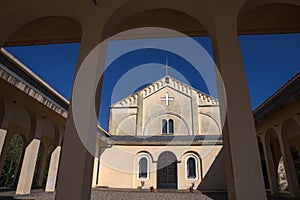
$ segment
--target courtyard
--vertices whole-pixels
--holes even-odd
[[[190,192],[187,190],[166,190],[168,189],[155,190],[155,192],[151,192],[147,189],[142,190],[138,189],[118,189],[102,188],[92,189],[91,200],[136,200],[140,199],[147,200],[157,200],[155,199],[164,200],[181,200],[185,199],[194,200],[228,200],[226,192],[203,192],[198,191]],[[23,195],[15,196],[15,191],[6,191],[0,192],[0,200],[10,200],[14,199],[31,200],[54,200],[55,193],[44,193],[42,189],[37,189],[32,191],[31,195]],[[271,196],[269,193],[268,200],[295,200],[298,198],[291,198],[284,194],[277,196]]]

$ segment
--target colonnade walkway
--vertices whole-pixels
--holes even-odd
[[[91,200],[136,200],[140,199],[147,200],[163,199],[164,200],[180,200],[184,199],[195,200],[228,200],[226,193],[222,192],[206,192],[202,193],[199,191],[190,192],[187,190],[155,190],[155,192],[151,192],[147,189],[142,190],[132,189],[116,189],[102,188],[92,189],[92,195]],[[55,193],[46,193],[41,189],[36,189],[31,191],[30,195],[19,196],[15,196],[13,191],[6,191],[0,192],[0,200],[11,200],[15,199],[28,200],[54,200]],[[268,200],[297,200],[283,194],[275,196],[271,196],[269,193]]]

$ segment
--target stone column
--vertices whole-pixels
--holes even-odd
[[[75,94],[82,95],[77,100],[81,99],[84,103],[77,103],[81,106],[80,111],[81,123],[81,134],[86,134],[85,142],[89,144],[87,149],[80,137],[75,122],[74,115],[77,110],[74,110],[73,103],[75,99],[72,98],[70,103],[62,151],[61,160],[59,168],[59,173],[55,199],[58,200],[90,200],[94,159],[95,144],[98,121],[97,120],[92,112],[95,108],[99,107],[100,99],[99,101],[95,100],[95,93],[98,91],[97,97],[101,97],[101,91],[102,83],[95,89],[96,77],[104,71],[105,55],[106,50],[100,49],[92,54],[90,54],[90,59],[83,62],[85,58],[100,40],[101,34],[101,27],[99,27],[99,23],[94,20],[86,23],[82,32],[84,33],[81,42],[79,54],[79,58],[77,63],[76,76],[86,76],[82,79],[76,81],[84,81],[84,84],[76,85],[77,86],[81,87],[81,93],[74,93],[76,87],[73,88],[73,95]],[[79,67],[83,68],[82,63],[86,66],[98,66],[101,68],[95,69],[91,68],[80,71]]]
[[[0,129],[0,157],[2,154],[2,150],[4,146],[6,136],[7,132],[7,130],[5,129]]]
[[[17,187],[16,194],[19,195],[26,194],[30,194],[36,164],[39,148],[40,144],[40,140],[35,138],[30,141],[25,150],[25,152],[21,169],[21,171]]]
[[[287,177],[288,185],[291,196],[296,197],[300,197],[300,193],[299,186],[297,178],[296,173],[294,166],[294,162],[291,154],[290,147],[287,136],[280,133],[281,137],[279,137],[279,143],[282,156],[286,173]]]
[[[51,155],[51,158],[49,167],[47,180],[46,185],[45,192],[54,192],[55,190],[56,183],[58,170],[60,157],[61,151],[61,146],[59,145],[55,147]]]
[[[229,199],[236,199],[251,200],[256,199],[265,200],[266,196],[258,146],[256,137],[256,133],[247,84],[241,52],[237,35],[236,24],[236,17],[231,18],[226,16],[232,14],[223,13],[221,18],[216,19],[214,32],[211,35],[215,59],[225,85],[227,102],[224,99],[225,93],[221,90],[219,77],[217,77],[217,81],[221,112],[222,115],[226,114],[226,119],[222,118],[222,120],[225,124],[223,128],[223,137],[225,156],[226,171],[228,184],[228,191]],[[227,111],[223,109],[227,106]]]
[[[271,148],[270,139],[270,135],[268,135],[261,139],[263,147],[263,148],[266,164],[266,166],[268,174],[268,178],[270,185],[271,193],[273,194],[277,194],[279,193],[278,186],[278,182],[276,174],[277,174],[277,171],[274,165],[274,160]]]

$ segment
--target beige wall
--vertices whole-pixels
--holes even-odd
[[[163,152],[170,151],[176,155],[178,162],[177,167],[178,189],[188,189],[192,182],[195,182],[195,187],[198,187],[201,183],[203,177],[206,177],[222,147],[221,145],[211,146],[192,146],[188,147],[182,146],[126,146],[116,145],[111,148],[105,150],[101,157],[101,160],[98,186],[106,186],[114,188],[136,188],[141,185],[140,181],[145,180],[145,188],[149,188],[151,186],[157,187],[156,168],[159,155]],[[149,167],[150,171],[149,178],[145,179],[139,179],[137,174],[138,168],[138,162],[139,158],[144,156],[147,157],[149,161]],[[198,175],[196,179],[186,179],[186,160],[190,155],[197,159],[197,171]],[[216,188],[212,184],[210,189],[214,190],[226,189],[225,170],[222,168],[212,173],[220,174],[222,175],[214,178],[216,180],[209,180],[216,183]],[[224,183],[222,187],[218,185],[220,182]]]

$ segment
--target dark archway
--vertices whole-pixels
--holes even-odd
[[[158,159],[157,168],[157,188],[159,189],[164,188],[168,188],[177,189],[177,161],[176,156],[171,152],[168,151],[161,153]]]
[[[266,162],[267,162],[264,154],[263,145],[261,139],[258,137],[257,137],[259,149],[261,161],[262,170],[264,179],[265,187],[266,189],[270,189],[270,185],[268,177],[269,176],[268,174]]]
[[[22,164],[22,159],[24,151],[24,146],[25,142],[23,137],[19,134],[17,134],[13,136],[13,137],[10,141],[7,153],[5,157],[5,161],[3,167],[0,177],[0,187],[5,188],[9,188],[14,189],[17,185],[18,180],[20,171]]]

